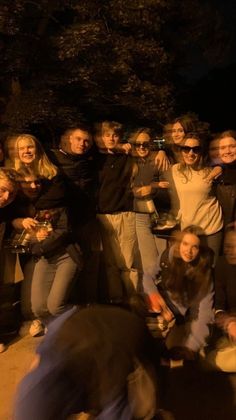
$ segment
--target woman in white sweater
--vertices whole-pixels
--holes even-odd
[[[204,146],[198,135],[194,133],[190,133],[185,137],[183,145],[180,146],[181,154],[181,161],[171,167],[167,173],[167,178],[170,183],[173,209],[182,229],[193,224],[202,228],[207,236],[207,241],[208,245],[214,252],[216,260],[219,253],[219,249],[221,244],[223,223],[221,207],[213,191],[212,184],[215,174],[214,169],[206,166],[204,162]]]

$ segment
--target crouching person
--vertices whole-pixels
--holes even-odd
[[[108,305],[93,305],[78,309],[74,307],[59,317],[51,323],[48,333],[38,348],[38,363],[33,369],[22,381],[18,389],[15,405],[15,420],[36,418],[40,420],[56,419],[61,420],[69,419],[73,415],[83,412],[89,413],[94,418],[101,420],[111,420],[152,419],[156,413],[157,403],[156,369],[159,359],[154,340],[146,326],[144,317],[140,316],[144,303],[137,303],[132,308]]]

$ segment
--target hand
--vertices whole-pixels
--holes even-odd
[[[29,230],[33,229],[37,226],[38,222],[38,221],[32,218],[25,218],[24,220],[23,218],[22,224],[23,228],[27,230]]]
[[[206,182],[210,184],[211,184],[213,180],[217,179],[222,173],[222,168],[219,166],[217,166],[213,168],[211,172],[205,179]]]
[[[170,162],[166,154],[163,150],[161,150],[156,154],[155,159],[155,165],[157,165],[158,169],[164,171],[168,169],[170,165]]]
[[[120,151],[126,154],[129,154],[131,151],[132,147],[130,143],[126,143],[122,144],[119,144],[114,148],[118,151]]]
[[[35,234],[36,239],[40,242],[44,240],[48,237],[50,233],[47,229],[48,228],[43,227],[39,229],[38,229]]]
[[[166,304],[164,300],[158,291],[157,292],[149,294],[148,297],[148,301],[150,309],[155,312],[160,312],[160,313],[163,317],[165,321],[170,322],[174,317],[173,313],[171,311]]]
[[[134,192],[135,196],[140,197],[144,197],[151,194],[152,190],[152,189],[151,185],[146,185],[148,186],[136,187],[134,188]]]
[[[158,182],[158,187],[164,189],[170,188],[169,187],[170,185],[168,181],[162,181]]]

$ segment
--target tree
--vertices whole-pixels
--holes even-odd
[[[211,45],[207,57],[216,50],[203,16],[209,16],[209,8],[203,7],[200,0],[180,2],[172,0],[86,0],[42,0],[38,2],[23,0],[5,0],[0,3],[0,29],[1,67],[3,71],[0,79],[2,85],[0,98],[2,114],[1,122],[5,131],[36,130],[49,137],[55,137],[58,129],[68,126],[76,120],[86,119],[93,120],[108,118],[119,119],[125,121],[133,119],[139,123],[155,126],[160,130],[162,125],[173,113],[175,108],[176,76],[187,62],[189,42],[205,55],[207,46]],[[215,14],[211,18],[220,22],[219,17]],[[206,31],[209,36],[206,41]]]

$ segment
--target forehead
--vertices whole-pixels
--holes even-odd
[[[80,129],[78,129],[74,130],[70,135],[70,138],[73,139],[91,139],[91,135],[88,131],[84,131]]]
[[[194,146],[198,146],[199,144],[199,140],[194,138],[187,138],[184,143],[184,145],[194,147]]]
[[[220,147],[222,147],[230,145],[236,145],[236,140],[232,137],[226,137],[222,139],[220,139],[219,144]]]
[[[114,134],[118,136],[119,136],[119,134],[115,128],[104,128],[102,131],[103,135],[110,135]]]
[[[4,190],[6,190],[10,192],[13,192],[16,188],[13,183],[9,181],[6,179],[0,179],[0,188]]]
[[[136,138],[136,142],[150,141],[150,135],[148,133],[142,132],[141,133],[140,132]]]
[[[34,148],[35,144],[36,143],[32,140],[34,139],[29,139],[23,138],[25,139],[20,139],[18,142],[18,148],[28,147],[29,146],[33,146]]]
[[[181,242],[184,243],[194,245],[198,245],[200,244],[200,240],[195,234],[189,233],[185,233],[183,237]]]
[[[183,126],[179,123],[181,122],[177,122],[173,124],[172,129],[182,129],[183,131]]]

